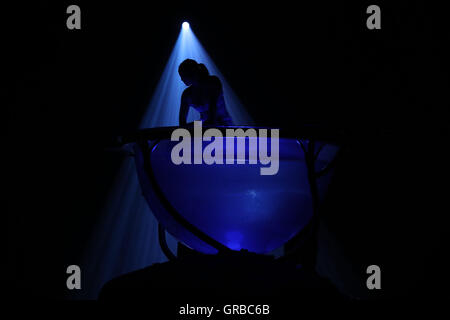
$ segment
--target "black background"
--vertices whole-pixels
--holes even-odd
[[[368,2],[353,4],[334,1],[249,3],[213,2],[162,3],[138,1],[109,2],[77,1],[20,3],[14,10],[14,19],[6,30],[12,41],[13,56],[12,91],[13,103],[8,111],[8,182],[9,279],[19,297],[39,297],[62,298],[66,295],[64,270],[68,264],[77,264],[121,159],[120,155],[105,152],[104,148],[115,135],[135,130],[147,106],[177,37],[181,23],[187,19],[201,42],[258,125],[295,127],[309,122],[348,128],[359,137],[347,155],[347,162],[337,174],[335,192],[327,204],[331,207],[327,223],[354,263],[355,273],[365,277],[360,265],[378,263],[387,270],[385,297],[412,292],[420,294],[445,290],[444,224],[448,210],[442,206],[446,199],[448,162],[445,155],[449,80],[448,67],[447,33],[443,8],[416,1],[397,1],[393,4],[377,3],[382,9],[382,30],[367,30],[366,23]],[[82,16],[82,30],[68,30],[66,9],[69,4],[79,4]],[[372,130],[384,132],[383,139],[364,136]]]

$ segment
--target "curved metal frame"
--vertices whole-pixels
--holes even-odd
[[[168,259],[169,260],[174,260],[177,258],[172,252],[169,248],[167,244],[165,230],[163,226],[159,223],[158,226],[158,237],[160,246],[164,254]]]
[[[163,127],[140,130],[131,135],[119,138],[118,142],[122,145],[133,142],[138,144],[142,150],[144,162],[144,169],[157,197],[160,199],[162,205],[172,217],[185,228],[201,240],[221,252],[228,252],[233,251],[221,243],[209,236],[185,219],[172,205],[165,195],[158,183],[154,174],[151,163],[151,151],[162,139],[170,137],[172,131],[178,127]],[[307,169],[307,173],[311,194],[313,215],[307,226],[297,233],[288,243],[299,239],[305,232],[309,232],[312,239],[313,252],[312,263],[315,264],[317,250],[317,235],[319,219],[319,200],[317,184],[317,179],[325,174],[335,165],[339,152],[329,164],[318,172],[316,172],[314,164],[323,147],[322,145],[315,153],[313,140],[299,139],[298,134],[292,131],[288,131],[283,137],[289,137],[297,139],[304,153]],[[330,142],[341,142],[343,137],[342,131],[331,137],[310,129],[303,132],[306,136]],[[165,237],[165,230],[161,224],[158,229],[160,246],[169,260],[177,259],[176,257],[170,250],[167,245]],[[248,128],[246,127],[215,127],[224,133],[227,128]],[[149,139],[154,141],[152,147],[149,146]],[[192,126],[184,126],[188,130],[193,130]],[[283,258],[290,258],[286,256]]]
[[[172,217],[185,228],[193,234],[198,238],[219,251],[219,252],[230,251],[232,250],[230,249],[216,240],[209,236],[201,230],[192,224],[181,215],[172,205],[165,195],[158,183],[152,169],[151,160],[151,150],[160,142],[160,138],[153,143],[152,149],[150,148],[147,140],[142,140],[138,142],[141,148],[143,153],[144,165],[144,169],[155,193],[163,206]]]
[[[325,145],[320,146],[316,152],[314,151],[315,147],[315,142],[310,140],[304,140],[298,139],[305,156],[308,180],[311,194],[313,215],[309,223],[284,245],[296,243],[294,246],[293,253],[285,255],[282,259],[288,259],[292,256],[295,256],[297,251],[304,247],[304,235],[307,234],[309,239],[312,239],[310,251],[311,255],[306,263],[313,267],[316,263],[317,251],[317,236],[320,217],[319,202],[320,201],[318,192],[317,179],[324,175],[334,167],[339,156],[340,150],[338,152],[326,167],[317,172],[315,169],[315,162],[324,146]]]

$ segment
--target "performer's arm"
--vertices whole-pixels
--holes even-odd
[[[187,121],[187,117],[189,108],[189,106],[185,92],[184,91],[181,98],[181,102],[179,116],[179,125],[182,126],[186,125]]]

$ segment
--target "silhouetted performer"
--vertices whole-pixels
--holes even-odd
[[[204,125],[233,125],[231,118],[227,112],[222,87],[222,83],[218,77],[210,75],[208,70],[204,64],[200,64],[191,59],[185,59],[179,66],[178,71],[182,81],[189,87],[184,90],[182,96],[179,117],[179,124],[184,125],[186,124],[189,107],[192,107],[200,113]]]

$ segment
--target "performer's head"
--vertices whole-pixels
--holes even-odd
[[[194,59],[185,59],[179,66],[178,71],[181,78],[184,83],[188,86],[193,84],[197,84],[205,78],[209,76],[209,72],[205,65],[197,63]]]

